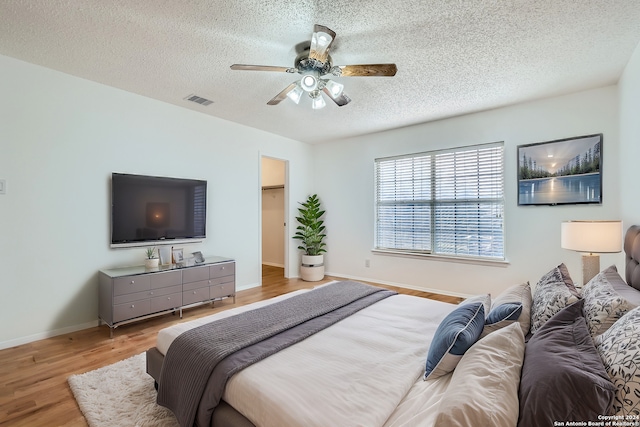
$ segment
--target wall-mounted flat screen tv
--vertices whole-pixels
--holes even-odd
[[[518,146],[518,205],[552,205],[575,204],[602,204],[602,152],[603,134],[595,134]]]
[[[180,241],[206,238],[207,181],[201,180],[113,173],[111,183],[111,247],[161,243],[167,241]]]

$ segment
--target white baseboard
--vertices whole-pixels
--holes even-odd
[[[260,283],[252,283],[250,284],[244,285],[236,287],[236,292],[250,289],[261,286]]]
[[[58,329],[35,334],[10,340],[0,342],[0,350],[9,348],[49,338],[90,328],[98,326],[98,320],[88,322],[81,324]]]
[[[345,275],[336,273],[326,272],[325,274],[330,276],[339,277],[351,280],[363,281],[385,285],[398,287],[408,289],[419,291],[432,293],[449,296],[463,298],[468,298],[475,295],[462,294],[438,289],[427,288],[415,286],[402,283],[393,282],[387,281],[381,281],[377,279],[373,279],[364,277]]]

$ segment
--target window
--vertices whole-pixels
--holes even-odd
[[[375,159],[376,179],[376,249],[415,253],[500,260],[504,260],[504,238],[503,215],[504,210],[503,171],[503,143],[495,143],[379,159]]]

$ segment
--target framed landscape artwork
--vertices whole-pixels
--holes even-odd
[[[602,204],[602,178],[601,171],[603,134],[595,134],[544,142],[517,146],[518,156],[518,205],[550,205],[573,204]]]

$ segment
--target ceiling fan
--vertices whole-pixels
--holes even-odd
[[[292,83],[279,93],[266,104],[275,106],[288,97],[298,105],[303,94],[307,93],[312,100],[312,107],[316,109],[323,108],[326,104],[320,92],[323,92],[340,107],[348,104],[351,100],[344,92],[344,85],[325,77],[330,75],[338,77],[359,76],[394,76],[398,70],[395,64],[373,64],[334,66],[330,55],[329,50],[336,36],[335,32],[324,26],[316,24],[311,40],[310,48],[305,50],[297,56],[294,62],[294,67],[270,66],[239,64],[230,65],[232,70],[269,71],[293,73],[301,74],[301,79]]]

